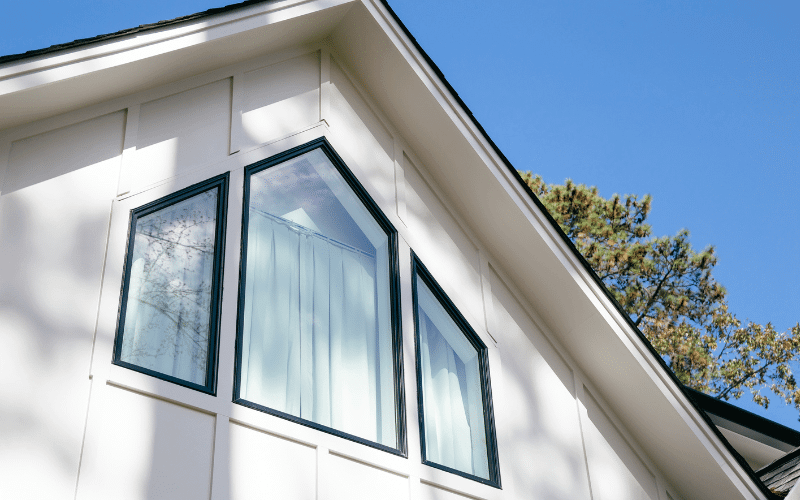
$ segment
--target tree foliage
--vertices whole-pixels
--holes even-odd
[[[540,177],[521,171],[523,178],[572,241],[635,324],[651,342],[683,384],[723,400],[737,399],[749,390],[755,403],[768,408],[770,392],[800,409],[800,391],[789,364],[800,355],[800,323],[785,332],[777,332],[770,323],[763,325],[739,320],[728,308],[725,288],[715,281],[712,272],[718,260],[713,246],[696,252],[689,240],[689,232],[683,229],[674,236],[654,237],[646,220],[651,208],[651,196],[615,195],[607,199],[599,195],[596,187],[574,184],[569,178],[563,185],[547,184]]]

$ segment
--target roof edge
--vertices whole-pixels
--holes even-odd
[[[706,413],[710,413],[753,430],[764,435],[789,444],[795,447],[800,446],[800,432],[761,416],[691,388],[685,387],[684,389]]]
[[[166,20],[145,24],[111,33],[103,34],[88,38],[77,39],[72,41],[53,45],[43,48],[30,50],[22,53],[0,56],[0,65],[11,62],[34,58],[38,56],[65,51],[75,48],[79,48],[96,43],[109,41],[127,36],[204,18],[232,11],[253,5],[270,2],[272,0],[246,0],[242,2],[210,9],[201,12]]]
[[[382,4],[437,77],[467,115],[472,123],[519,184],[544,215],[556,232],[578,260],[585,270],[623,319],[628,326],[644,343],[651,355],[655,358],[662,369],[687,398],[690,403],[712,431],[716,435],[760,491],[769,499],[776,499],[780,498],[767,488],[742,456],[736,451],[706,414],[686,390],[675,374],[671,371],[666,363],[607,288],[588,262],[569,238],[536,195],[522,178],[519,172],[491,138],[466,104],[452,86],[439,68],[421,46],[391,7],[387,0],[375,0]]]
[[[795,449],[781,457],[757,470],[756,473],[757,475],[762,476],[767,474],[779,468],[794,459],[800,456],[800,447],[795,448]]]

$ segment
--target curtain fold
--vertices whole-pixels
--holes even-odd
[[[458,378],[459,366],[460,361],[453,350],[425,315],[420,322],[421,347],[423,358],[423,392],[425,396],[425,413],[427,458],[433,462],[473,473],[471,440],[465,398],[462,397],[461,385],[466,382]]]
[[[485,436],[484,413],[477,353],[423,282],[418,281],[418,320],[424,419],[424,430],[427,460],[485,478],[489,477]]]
[[[240,394],[244,399],[373,441],[382,442],[382,416],[378,410],[378,396],[382,365],[379,353],[375,256],[337,242],[282,218],[251,209],[249,219]],[[388,444],[394,446],[394,435]]]

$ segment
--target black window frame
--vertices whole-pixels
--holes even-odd
[[[403,378],[402,328],[400,300],[400,281],[397,231],[366,190],[324,137],[320,137],[307,143],[254,163],[245,167],[240,252],[239,287],[237,314],[233,403],[285,419],[318,430],[399,456],[407,458],[407,447],[405,409],[405,398]],[[249,213],[250,191],[250,176],[316,149],[320,149],[340,174],[356,196],[388,236],[388,245],[390,316],[390,326],[392,330],[393,370],[394,377],[396,441],[398,447],[394,448],[372,441],[284,412],[246,400],[240,396],[241,369],[243,348],[242,344],[244,317],[244,304]]]
[[[487,347],[460,312],[416,254],[412,250],[411,255],[412,303],[414,319],[415,358],[417,385],[418,414],[422,463],[426,465],[500,489],[501,485],[499,464],[489,368]],[[477,352],[480,375],[489,475],[489,479],[465,472],[428,460],[426,454],[424,411],[422,380],[421,353],[417,278],[419,276]]]
[[[214,396],[216,396],[221,313],[222,287],[226,233],[229,172],[222,174],[198,183],[131,210],[127,238],[126,253],[112,363],[119,366],[151,376],[181,386]],[[212,280],[209,329],[209,339],[206,376],[206,383],[201,385],[146,368],[121,360],[130,276],[136,232],[136,223],[139,218],[153,213],[212,189],[218,189]]]

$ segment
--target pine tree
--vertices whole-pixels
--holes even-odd
[[[683,384],[723,400],[740,398],[748,390],[754,401],[765,408],[769,405],[771,393],[800,409],[800,391],[789,364],[800,355],[800,323],[785,332],[777,332],[770,323],[763,325],[739,320],[728,308],[725,288],[715,281],[712,273],[717,261],[713,245],[697,252],[690,244],[688,230],[683,230],[674,236],[654,237],[646,220],[651,208],[651,196],[614,195],[608,199],[601,197],[596,187],[575,184],[568,178],[564,185],[549,184],[528,172],[519,172],[525,181],[583,255],[612,294]]]

